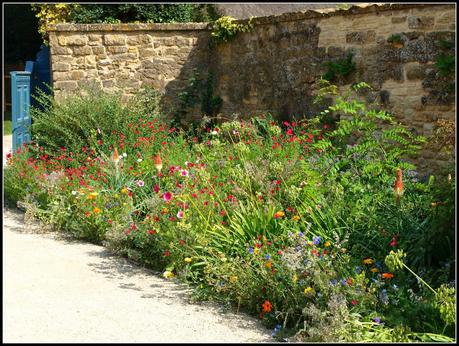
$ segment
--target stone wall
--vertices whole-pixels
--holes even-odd
[[[194,69],[204,73],[211,71],[215,77],[214,93],[223,99],[221,113],[227,116],[237,112],[243,116],[260,111],[269,111],[281,118],[314,114],[313,98],[318,88],[317,80],[328,70],[324,62],[340,59],[352,52],[357,69],[349,76],[335,81],[342,89],[358,81],[366,81],[375,89],[367,98],[381,103],[399,119],[420,134],[431,136],[436,119],[455,120],[455,93],[450,86],[455,76],[441,77],[434,63],[440,54],[455,54],[454,48],[441,47],[441,41],[455,42],[455,5],[437,4],[412,5],[388,4],[325,12],[308,11],[253,19],[254,27],[249,33],[241,33],[231,42],[219,44],[213,48],[209,48],[210,30],[208,24],[133,24],[111,25],[80,25],[60,24],[50,28],[53,80],[57,98],[65,91],[71,91],[87,81],[95,81],[108,90],[122,89],[126,96],[133,94],[143,86],[149,84],[165,93],[164,103],[172,105],[177,101],[178,92],[186,88]],[[443,157],[427,146],[420,160],[421,167],[436,167],[451,159],[448,155]],[[398,35],[402,40],[397,45],[387,41],[393,35]]]

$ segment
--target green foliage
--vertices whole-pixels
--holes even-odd
[[[403,43],[402,36],[399,34],[392,34],[387,40],[387,42],[392,43]]]
[[[186,118],[187,114],[194,109],[195,106],[200,102],[201,105],[200,110],[203,116],[216,116],[222,105],[222,99],[218,96],[213,95],[214,83],[214,77],[212,71],[208,72],[206,77],[204,79],[201,73],[195,68],[191,77],[189,80],[189,85],[178,95],[179,101],[179,105],[175,113],[174,119],[176,124],[181,124],[181,120]]]
[[[11,135],[12,133],[12,121],[10,120],[4,120],[3,123],[3,135]]]
[[[249,32],[253,28],[252,17],[248,20],[247,24],[238,24],[234,23],[235,19],[229,16],[223,16],[218,19],[213,23],[213,27],[211,35],[214,42],[219,43],[224,42],[228,42],[235,38],[236,35],[241,32]]]
[[[73,236],[100,243],[149,267],[164,271],[164,277],[175,276],[195,286],[197,296],[216,299],[228,307],[258,315],[279,339],[288,338],[311,342],[406,341],[454,341],[455,301],[451,283],[454,279],[454,231],[455,181],[441,176],[425,179],[418,175],[408,157],[416,154],[426,140],[414,135],[380,107],[363,101],[371,86],[363,82],[352,85],[348,92],[339,92],[337,87],[324,81],[316,101],[332,96],[326,107],[317,117],[279,123],[269,115],[261,114],[249,120],[218,118],[221,123],[209,123],[209,115],[196,128],[196,134],[173,128],[160,117],[157,106],[158,94],[153,90],[146,90],[129,103],[122,104],[118,94],[107,95],[99,91],[73,95],[57,104],[42,94],[43,110],[37,113],[34,136],[39,142],[27,145],[10,159],[5,170],[5,194],[11,204],[18,202],[43,221]],[[211,76],[202,77],[196,72],[191,80],[191,87],[180,97],[184,108],[212,109]],[[394,193],[395,171],[402,168],[403,192],[398,204]],[[157,154],[161,155],[162,163],[158,165]]]
[[[31,115],[34,120],[31,129],[34,140],[41,146],[46,145],[49,154],[57,155],[63,146],[73,153],[81,152],[82,147],[92,148],[96,150],[106,150],[117,142],[112,132],[126,127],[137,117],[146,113],[153,119],[158,116],[150,113],[156,107],[154,102],[147,102],[144,94],[139,95],[140,101],[135,98],[129,103],[121,104],[121,93],[107,94],[96,87],[88,87],[79,94],[66,98],[58,103],[54,99],[52,93],[48,95],[40,91],[36,99],[43,107],[43,109],[31,107]]]
[[[455,55],[451,54],[440,54],[437,58],[435,62],[435,64],[439,71],[441,76],[445,77],[447,76],[451,76],[454,74],[455,68]]]
[[[326,72],[323,76],[324,79],[330,81],[334,81],[338,78],[344,78],[351,74],[352,72],[356,70],[356,64],[352,61],[353,57],[353,53],[349,53],[346,58],[340,59],[336,61],[330,61],[323,63],[327,68]]]
[[[111,23],[109,24],[138,22],[157,23],[194,22],[203,22],[215,20],[218,16],[213,4],[114,4],[83,4],[35,4],[31,5],[39,21],[39,31],[45,40],[47,36],[46,29],[46,25],[66,22],[92,24],[93,23]]]

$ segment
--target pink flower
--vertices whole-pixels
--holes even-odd
[[[160,189],[158,185],[154,185],[154,192],[157,193],[161,190]]]
[[[172,194],[169,192],[167,192],[163,194],[162,198],[167,202],[169,202],[172,198]]]
[[[189,174],[190,173],[186,170],[184,168],[181,172],[181,176],[188,176]]]
[[[143,187],[144,185],[144,181],[140,180],[138,180],[137,182],[136,180],[136,185],[140,187]]]
[[[352,299],[351,304],[355,306],[356,305],[358,304],[357,300],[353,300]]]
[[[177,218],[182,219],[184,216],[184,212],[183,211],[179,211],[177,214]]]

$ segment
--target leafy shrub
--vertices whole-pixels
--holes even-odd
[[[346,58],[340,59],[336,61],[329,61],[324,64],[327,68],[327,72],[323,75],[323,79],[330,81],[336,81],[337,78],[344,78],[350,75],[354,71],[356,70],[356,64],[352,61],[353,57],[353,53],[349,53]]]
[[[227,42],[233,39],[238,33],[243,32],[249,32],[253,28],[252,19],[251,17],[247,23],[248,24],[238,24],[234,23],[235,19],[229,16],[223,16],[216,20],[213,24],[213,29],[211,35],[215,42]]]

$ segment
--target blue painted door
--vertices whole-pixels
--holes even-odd
[[[13,153],[24,143],[31,141],[30,129],[31,121],[30,112],[30,92],[31,72],[25,71],[16,71],[10,72],[11,76],[12,98],[12,122],[13,120],[12,139]]]

